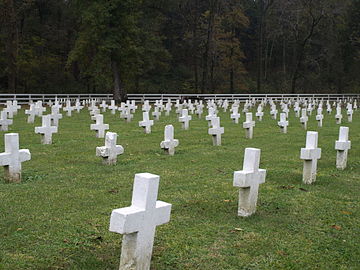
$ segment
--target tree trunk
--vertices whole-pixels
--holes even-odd
[[[17,71],[18,44],[18,32],[16,14],[14,6],[14,0],[5,0],[5,17],[6,39],[6,47],[7,69],[8,85],[8,89],[9,93],[16,93]]]
[[[203,73],[201,94],[202,93],[209,90],[209,84],[210,62],[211,55],[213,36],[213,32],[215,17],[216,8],[218,0],[210,0],[210,12],[208,21],[207,36],[207,41],[205,47],[204,57],[203,62]]]
[[[264,5],[263,0],[259,0],[258,15],[258,38],[257,57],[257,93],[260,93],[262,88],[262,84],[263,64],[263,27]]]
[[[126,94],[121,81],[120,74],[117,62],[113,59],[111,59],[111,63],[113,74],[114,83],[113,94],[113,99],[118,103],[126,100]]]

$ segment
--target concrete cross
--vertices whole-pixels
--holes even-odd
[[[71,106],[71,102],[72,101],[68,100],[66,101],[66,105],[64,109],[62,110],[66,112],[67,112],[67,116],[70,117],[72,116],[72,112],[74,109],[75,108]]]
[[[151,109],[151,105],[150,105],[148,100],[145,100],[143,106],[142,107],[142,111],[145,112],[149,112]]]
[[[246,120],[247,121],[243,122],[243,127],[245,130],[245,137],[249,139],[252,139],[253,137],[253,129],[255,126],[255,121],[252,120],[252,113],[250,112],[251,113],[246,113]]]
[[[57,126],[51,126],[51,115],[44,115],[46,116],[42,116],[42,126],[40,127],[35,127],[35,133],[43,135],[41,137],[41,143],[44,144],[52,144],[52,135],[53,133],[57,133],[58,129]]]
[[[304,160],[303,173],[303,182],[306,184],[311,184],[316,181],[317,167],[317,160],[321,158],[321,150],[318,146],[318,132],[307,131],[306,143],[306,147],[305,148],[301,148],[300,158]]]
[[[262,104],[259,104],[257,108],[256,116],[260,122],[261,120],[262,122],[263,114],[264,116]]]
[[[111,103],[109,107],[108,105],[108,109],[111,110],[111,114],[115,114],[115,113],[118,108],[119,107],[115,105],[115,100],[111,100]]]
[[[42,116],[43,112],[47,111],[45,110],[47,109],[43,107],[42,102],[43,101],[37,101],[35,105],[35,111],[37,116]]]
[[[105,100],[104,99],[99,107],[102,109],[103,114],[105,111],[106,113],[106,108],[109,106],[107,105]]]
[[[124,234],[123,238],[120,262],[120,269],[127,270],[149,270],[150,266],[156,228],[156,227],[169,222],[171,210],[171,204],[157,200],[159,181],[159,176],[147,173],[136,174],[133,189],[132,202],[130,207],[121,208],[113,210],[110,219],[110,226],[109,231]]]
[[[161,148],[164,149],[165,153],[170,155],[174,155],[175,151],[175,148],[179,145],[179,141],[176,139],[174,139],[174,127],[171,125],[166,125],[164,131],[164,141],[161,142],[160,145]]]
[[[76,113],[80,113],[80,111],[85,107],[81,105],[80,101],[77,100],[74,107],[73,108],[78,112]]]
[[[51,109],[51,121],[52,125],[58,127],[59,125],[59,119],[62,119],[62,114],[59,113],[59,108],[56,106],[52,106]]]
[[[95,116],[96,120],[96,123],[90,125],[90,130],[95,130],[96,132],[96,137],[99,138],[104,138],[105,134],[105,130],[107,130],[109,129],[109,125],[103,123],[103,115],[99,114]]]
[[[349,135],[349,128],[347,127],[340,127],[339,134],[339,140],[335,142],[335,148],[337,151],[336,167],[341,170],[345,169],[347,165],[348,153],[349,149],[351,149],[351,141],[348,139]]]
[[[126,120],[126,122],[129,122],[127,123],[131,122],[131,120],[133,117],[132,113],[131,115],[131,111],[130,107],[126,107],[124,111],[123,116]]]
[[[96,156],[99,156],[103,158],[103,163],[107,165],[112,165],[116,164],[117,160],[117,156],[124,153],[124,149],[121,145],[117,145],[117,133],[109,132],[107,132],[105,138],[105,146],[100,147],[96,147]]]
[[[230,117],[233,121],[233,122],[237,124],[239,123],[239,119],[241,115],[240,115],[238,111],[239,109],[240,108],[236,106],[232,108],[232,115],[231,113]]]
[[[272,119],[276,120],[277,118],[278,111],[275,104],[271,106],[271,109],[270,114],[272,117]]]
[[[213,143],[214,146],[220,146],[221,144],[221,136],[224,132],[224,127],[220,127],[220,118],[218,117],[214,117],[216,118],[213,118],[211,122],[212,122],[212,126],[213,127],[209,128],[208,133],[210,135],[212,135]]]
[[[157,106],[154,107],[154,112],[152,112],[152,116],[154,116],[154,120],[158,121],[159,120],[161,115],[161,111],[158,109],[161,109]]]
[[[14,114],[14,109],[12,103],[12,101],[8,101],[10,100],[6,101],[6,108],[4,108],[3,112],[4,110],[7,114],[8,119],[9,118],[13,118]]]
[[[251,215],[255,213],[258,195],[259,185],[265,182],[266,174],[266,170],[262,169],[259,169],[260,159],[261,150],[254,148],[246,148],[245,151],[243,166],[243,171],[235,171],[234,174],[233,186],[239,187],[239,195],[238,216],[246,217]]]
[[[189,129],[189,121],[193,120],[192,119],[192,117],[188,115],[188,111],[187,109],[183,109],[182,111],[182,115],[183,116],[179,117],[179,122],[183,123],[182,124],[182,129],[187,130]]]
[[[208,114],[205,118],[208,122],[208,126],[211,127],[211,122],[213,118],[217,117],[216,112],[214,107],[209,107],[208,110]]]
[[[301,113],[300,122],[303,126],[303,127],[306,131],[307,127],[307,124],[308,120],[307,111],[306,109],[302,109]]]
[[[28,123],[34,123],[35,119],[36,112],[35,107],[35,105],[34,104],[30,104],[29,110],[25,110],[25,114],[28,115],[27,122]]]
[[[341,107],[339,104],[336,109],[336,113],[335,117],[336,121],[336,124],[341,124],[342,120],[343,115],[342,117]]]
[[[21,182],[21,162],[27,161],[31,159],[31,155],[28,149],[23,149],[19,150],[19,135],[16,133],[9,133],[5,135],[5,152],[0,154],[0,166],[4,166],[5,172],[5,179],[10,182]]]
[[[322,113],[322,109],[320,106],[317,111],[316,119],[318,122],[318,127],[322,127],[323,123],[324,115]]]
[[[287,128],[289,124],[289,122],[288,122],[286,117],[286,113],[280,113],[280,121],[278,123],[279,128],[280,126],[280,131],[283,133],[287,133]]]
[[[347,108],[347,110],[348,122],[352,123],[350,122],[352,122],[353,114],[353,108],[351,103],[348,103]]]
[[[171,111],[172,105],[171,100],[169,99],[165,106],[165,115],[168,116],[169,116]]]
[[[22,106],[18,105],[18,101],[17,100],[13,100],[12,109],[13,107],[13,114],[16,115],[17,115],[18,110],[22,109],[21,108],[21,107]]]
[[[154,123],[154,121],[153,120],[149,120],[149,113],[146,111],[144,111],[143,114],[143,120],[141,121],[139,121],[139,127],[143,127],[146,134],[150,134],[151,132],[151,127]]]
[[[8,126],[13,124],[13,120],[9,119],[7,119],[7,113],[4,109],[2,112],[1,110],[0,123],[0,131],[8,131]]]

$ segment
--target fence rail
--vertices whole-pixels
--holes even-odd
[[[128,94],[128,99],[140,102],[147,100],[151,102],[162,99],[164,100],[171,99],[172,101],[180,99],[201,99],[205,100],[212,99],[218,100],[219,99],[238,100],[243,101],[254,98],[258,100],[266,98],[270,98],[276,101],[284,99],[290,99],[307,98],[328,100],[332,101],[349,99],[351,98],[360,99],[360,93],[358,94]],[[40,100],[44,102],[51,101],[64,99],[77,100],[75,99],[84,100],[89,99],[108,100],[112,100],[112,94],[0,94],[0,103],[4,103],[8,100],[17,100],[19,104],[26,104],[30,101],[36,101]]]

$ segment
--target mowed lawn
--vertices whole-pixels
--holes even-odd
[[[338,138],[339,125],[335,125],[334,110],[331,115],[325,114],[324,126],[318,129],[314,111],[309,119],[308,130],[319,131],[319,145],[322,149],[322,157],[318,164],[317,182],[311,186],[302,184],[302,161],[300,157],[300,148],[305,146],[306,132],[291,110],[288,134],[280,133],[277,122],[271,119],[267,108],[262,122],[256,121],[253,140],[246,139],[242,124],[245,118],[242,114],[239,125],[231,122],[230,113],[220,112],[221,124],[225,129],[221,146],[213,147],[206,120],[193,115],[189,131],[182,130],[174,112],[169,116],[163,115],[153,127],[151,134],[144,134],[137,122],[143,117],[139,108],[131,123],[127,123],[117,115],[112,115],[109,111],[104,114],[104,122],[110,124],[110,131],[119,133],[118,141],[125,149],[116,166],[105,166],[99,157],[95,157],[95,147],[104,145],[104,139],[98,139],[90,128],[91,121],[88,110],[84,109],[80,114],[74,113],[72,117],[63,116],[59,126],[59,132],[53,136],[53,145],[40,145],[40,135],[34,133],[34,127],[41,125],[41,118],[36,118],[36,124],[27,124],[23,109],[19,112],[9,130],[20,134],[20,147],[30,149],[32,156],[31,161],[23,163],[23,182],[18,184],[6,184],[0,171],[0,269],[118,269],[122,236],[108,231],[110,215],[113,209],[130,206],[134,174],[147,172],[160,175],[160,186],[158,199],[172,204],[171,220],[168,224],[157,227],[151,269],[360,269],[360,112],[355,112],[353,123],[348,123],[345,111],[342,125],[350,127],[350,138],[352,142],[347,169],[341,172],[335,168],[336,152],[333,145]],[[260,186],[257,213],[248,219],[237,217],[238,189],[232,186],[233,172],[242,168],[245,147],[261,148],[261,163],[259,167],[267,170],[266,182]],[[175,156],[166,156],[159,145],[163,138],[165,124],[173,124],[175,128],[175,138],[180,140]],[[0,132],[0,152],[4,151],[4,132]]]

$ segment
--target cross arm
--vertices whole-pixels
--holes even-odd
[[[260,184],[264,183],[265,182],[266,174],[266,170],[264,169],[260,169],[256,172],[248,171],[235,171],[234,173],[234,177],[233,186],[239,187],[243,188],[250,187],[254,181],[256,181]]]
[[[109,231],[114,232],[121,234],[128,234],[133,233],[139,231],[142,225],[144,217],[145,211],[144,209],[133,206],[129,207],[121,208],[113,210],[111,215],[110,222],[110,226]]]

